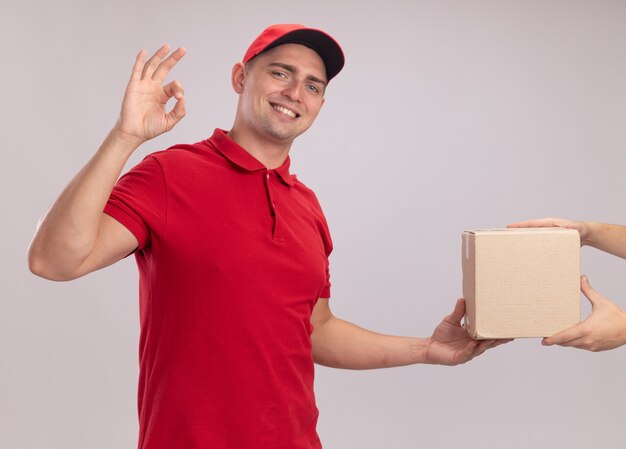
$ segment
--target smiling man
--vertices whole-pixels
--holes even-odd
[[[147,62],[145,50],[138,53],[118,121],[92,159],[68,185],[41,221],[28,253],[31,271],[51,280],[71,280],[111,264],[134,252],[140,273],[140,308],[139,449],[232,448],[312,449],[321,447],[316,428],[318,414],[313,391],[314,363],[353,369],[379,368],[419,363],[454,365],[468,361],[499,342],[472,340],[460,325],[465,305],[462,299],[428,338],[388,336],[372,332],[332,316],[329,305],[330,289],[328,256],[333,248],[327,224],[315,194],[289,172],[289,152],[295,138],[307,130],[321,111],[328,82],[343,68],[344,56],[338,42],[322,31],[298,25],[273,25],[262,32],[232,71],[232,85],[239,98],[235,121],[229,132],[217,128],[211,137],[191,145],[179,145],[150,155],[117,181],[126,160],[142,143],[172,129],[185,115],[185,100],[182,85],[177,81],[162,85],[169,72],[186,52],[162,47]],[[176,103],[168,113],[165,104],[174,97]]]
[[[243,58],[247,63],[236,64],[233,69],[232,81],[234,90],[240,95],[238,113],[230,133],[231,138],[241,144],[245,148],[261,148],[252,155],[262,158],[268,152],[277,156],[275,163],[279,165],[285,160],[294,139],[309,128],[317,116],[324,102],[324,92],[326,85],[326,69],[323,60],[315,51],[301,44],[284,44],[273,48],[251,59],[251,54]],[[334,55],[339,58],[341,53]]]

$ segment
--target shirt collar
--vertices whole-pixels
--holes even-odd
[[[230,138],[225,130],[216,128],[213,134],[208,141],[219,153],[232,163],[239,167],[251,172],[255,171],[268,170],[262,163]],[[293,186],[294,182],[292,176],[289,172],[290,160],[289,155],[283,164],[274,170],[286,185]]]

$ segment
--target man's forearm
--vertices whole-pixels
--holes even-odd
[[[110,132],[97,152],[68,185],[40,221],[29,250],[29,264],[32,272],[50,278],[62,277],[64,273],[71,271],[81,264],[92,250],[97,238],[103,209],[114,186],[126,162],[139,143],[128,139],[114,129]]]
[[[591,246],[606,252],[626,259],[626,226],[593,222],[590,222],[586,224],[590,230],[589,235],[584,244]]]
[[[365,369],[384,368],[407,365],[424,362],[428,345],[428,339],[384,335],[367,330],[348,322],[331,316],[320,328],[316,328],[312,337],[313,345],[313,354],[315,362],[322,365],[338,368],[353,369]]]

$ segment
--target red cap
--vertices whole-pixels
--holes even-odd
[[[246,52],[242,62],[247,62],[262,52],[283,44],[291,43],[303,45],[310,48],[320,55],[325,65],[328,82],[340,72],[344,65],[345,60],[342,49],[339,45],[331,36],[320,30],[306,27],[298,24],[276,24],[268,27],[254,40]]]

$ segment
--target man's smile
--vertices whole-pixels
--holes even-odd
[[[283,106],[276,104],[270,103],[273,108],[278,111],[294,119],[300,117],[300,114],[297,113]]]

